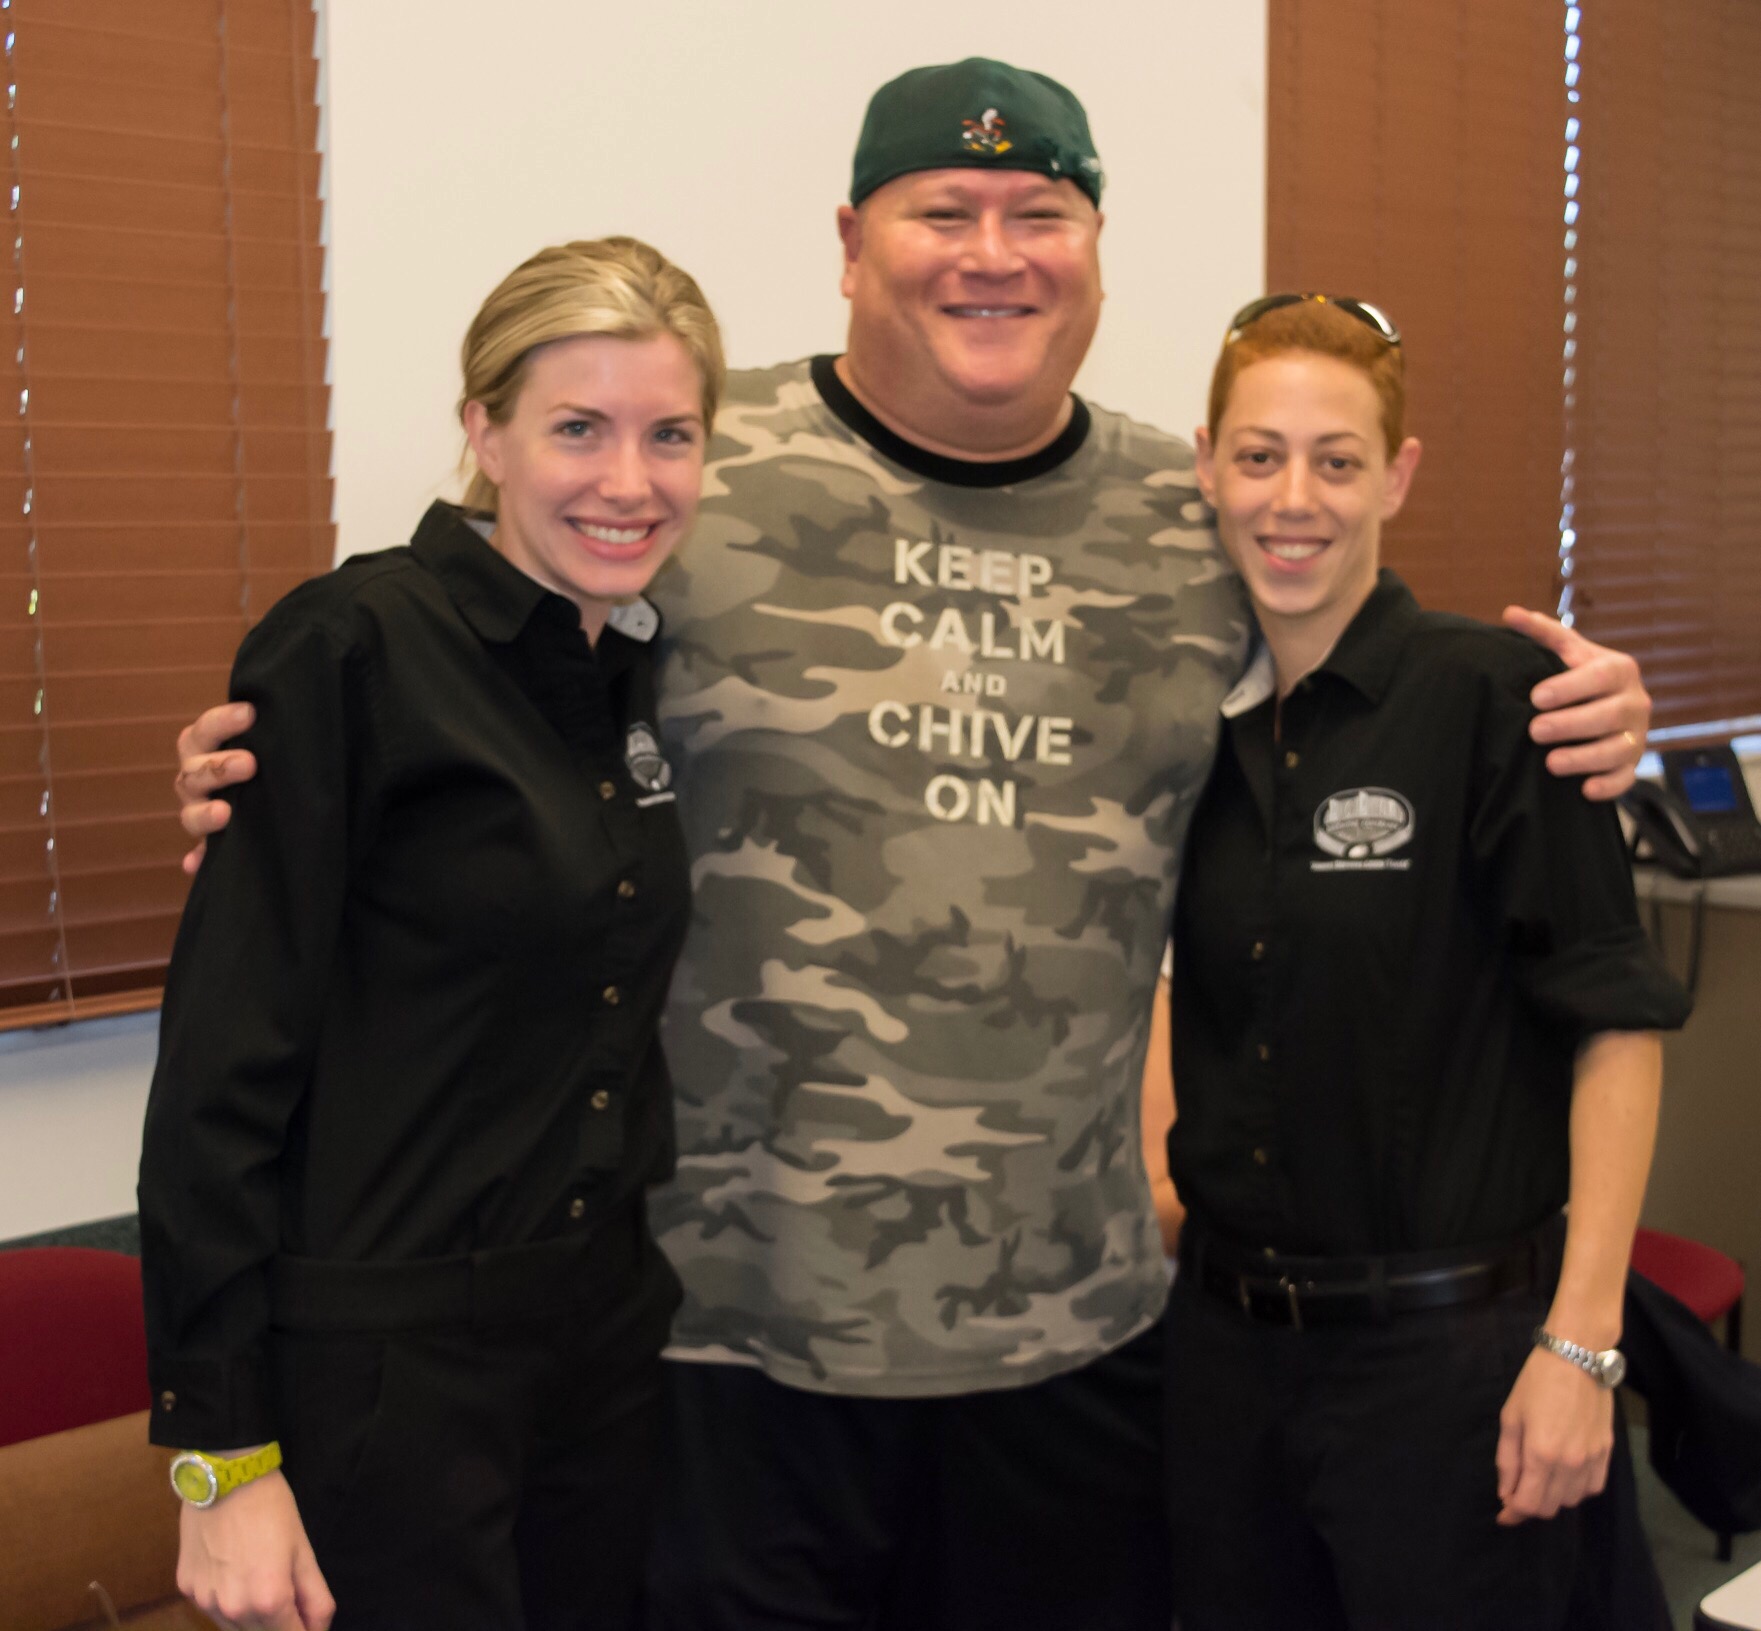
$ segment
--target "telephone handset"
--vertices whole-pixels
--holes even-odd
[[[1761,871],[1761,831],[1740,764],[1728,745],[1710,748],[1665,750],[1661,755],[1665,778],[1664,786],[1638,781],[1620,800],[1634,822],[1633,858],[1651,859],[1681,878],[1707,878]]]

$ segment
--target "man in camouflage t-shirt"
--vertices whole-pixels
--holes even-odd
[[[1167,1631],[1157,1332],[1165,1277],[1139,1149],[1137,1088],[1184,828],[1215,746],[1217,704],[1238,673],[1249,633],[1243,597],[1215,547],[1184,443],[1076,400],[1069,391],[1099,318],[1099,169],[1080,104],[1052,80],[976,59],[906,74],[876,93],[858,146],[851,206],[839,212],[852,317],[846,355],[733,376],[711,454],[701,523],[673,573],[650,591],[666,612],[664,736],[695,858],[696,923],[674,986],[667,1040],[679,1105],[679,1171],[654,1197],[653,1221],[686,1286],[672,1366],[678,1437],[653,1581],[660,1631],[774,1626]],[[197,836],[225,819],[200,796],[236,776],[235,760],[207,758],[239,718],[216,709],[186,735],[184,824]],[[1583,735],[1643,723],[1630,663],[1601,681],[1624,692],[1619,724],[1597,714]]]
[[[1069,395],[1098,316],[1098,170],[1080,107],[1061,86],[996,64],[973,62],[906,75],[874,98],[843,223],[852,318],[847,354],[733,377],[709,457],[703,512],[687,552],[650,592],[665,616],[663,734],[694,859],[694,929],[674,982],[665,1037],[680,1117],[678,1175],[653,1196],[652,1222],[686,1287],[673,1348],[681,1446],[654,1586],[662,1627],[860,1625],[876,1604],[897,1625],[1167,1626],[1153,1348],[1167,1277],[1140,1151],[1138,1086],[1183,831],[1211,761],[1220,701],[1241,670],[1250,626],[1240,586],[1217,549],[1184,444]]]

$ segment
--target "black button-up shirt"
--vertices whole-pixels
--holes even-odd
[[[267,1263],[274,1254],[383,1262],[449,1256],[589,1229],[671,1168],[671,1100],[655,1027],[688,914],[688,870],[667,769],[656,744],[651,648],[659,617],[645,601],[619,608],[593,649],[575,608],[513,568],[455,509],[434,506],[409,547],[353,559],[283,599],[244,640],[231,693],[256,705],[257,779],[234,790],[231,824],[215,838],[191,893],[169,973],[139,1184],[157,1442],[224,1449],[274,1437],[266,1377]]]
[[[1530,688],[1559,665],[1517,634],[1419,609],[1402,582],[1387,571],[1328,659],[1284,700],[1278,732],[1267,653],[1228,701],[1218,760],[1189,833],[1175,923],[1172,1057],[1179,1117],[1169,1141],[1173,1181],[1195,1218],[1247,1244],[1299,1254],[1383,1253],[1494,1242],[1533,1227],[1566,1201],[1569,1173],[1568,1112],[1576,1047],[1595,1032],[1678,1027],[1688,1012],[1687,996],[1661,966],[1640,928],[1616,814],[1583,799],[1579,781],[1552,777],[1528,737]]]

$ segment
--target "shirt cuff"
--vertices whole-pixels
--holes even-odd
[[[1679,1030],[1691,1012],[1692,1002],[1684,988],[1664,968],[1644,931],[1634,924],[1548,955],[1517,959],[1517,976],[1529,1000],[1547,1017],[1570,1028],[1579,1040],[1606,1031]]]
[[[266,1358],[258,1353],[219,1358],[176,1356],[149,1354],[149,1378],[152,1391],[149,1437],[152,1443],[171,1448],[221,1450],[269,1442],[276,1438]]]

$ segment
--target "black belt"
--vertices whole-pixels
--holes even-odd
[[[1557,1270],[1564,1229],[1564,1217],[1555,1217],[1522,1237],[1479,1247],[1361,1257],[1293,1256],[1245,1246],[1188,1221],[1182,1231],[1179,1255],[1182,1275],[1207,1292],[1234,1304],[1255,1321],[1295,1327],[1379,1323],[1396,1315],[1488,1301],[1511,1292],[1549,1288]]]
[[[284,1330],[384,1332],[453,1324],[500,1326],[564,1312],[627,1288],[647,1249],[645,1222],[640,1203],[583,1230],[555,1238],[445,1258],[358,1262],[279,1255],[269,1265],[270,1323]]]

